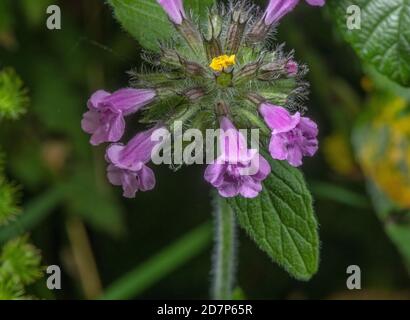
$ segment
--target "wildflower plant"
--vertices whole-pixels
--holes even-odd
[[[41,277],[43,273],[43,269],[41,265],[41,253],[30,243],[27,235],[8,240],[0,249],[0,300],[17,299],[28,299],[25,287],[32,284]],[[12,68],[6,68],[0,71],[0,123],[6,119],[16,120],[25,113],[28,100],[27,91],[24,87],[23,82]],[[18,204],[20,189],[15,183],[10,183],[4,173],[5,157],[0,149],[0,230],[13,220],[21,211]]]
[[[303,158],[313,156],[318,148],[318,128],[315,122],[305,115],[308,90],[308,85],[304,78],[308,68],[295,60],[293,52],[285,52],[285,46],[274,43],[274,35],[278,22],[298,4],[299,0],[270,0],[266,9],[262,10],[249,1],[241,0],[209,6],[205,20],[185,9],[183,0],[158,0],[174,30],[171,38],[160,43],[157,52],[146,51],[143,56],[148,66],[143,70],[131,70],[130,87],[111,92],[100,90],[92,95],[82,121],[82,129],[91,135],[91,144],[111,143],[106,150],[108,180],[115,185],[122,186],[124,197],[135,198],[138,191],[152,190],[156,183],[152,160],[154,154],[158,149],[158,141],[152,137],[160,130],[169,132],[168,141],[174,141],[173,129],[179,125],[185,133],[192,129],[203,133],[211,129],[217,130],[217,156],[205,167],[204,179],[218,191],[215,202],[217,236],[214,269],[213,295],[217,298],[230,298],[234,286],[233,275],[235,268],[235,220],[239,223],[266,253],[298,279],[307,280],[318,270],[318,246],[317,223],[313,212],[311,197],[301,174],[295,167],[302,166]],[[140,112],[139,122],[147,127],[128,142],[121,142],[126,128],[125,117]],[[113,0],[112,4],[120,22],[133,19],[120,14],[122,2]],[[242,129],[257,130],[258,138],[255,145]],[[307,0],[310,5],[324,5],[324,0]],[[139,1],[126,1],[138,11]]]
[[[4,68],[0,70],[0,123],[8,119],[15,120],[25,113],[28,100],[27,91],[22,81],[13,68]],[[4,161],[5,157],[0,148],[0,227],[9,221],[20,211],[17,205],[18,191],[18,187],[12,183],[8,182],[4,174]]]

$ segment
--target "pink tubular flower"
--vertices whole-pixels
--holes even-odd
[[[106,160],[110,163],[107,169],[107,176],[109,180],[113,185],[122,186],[124,197],[130,198],[134,198],[137,191],[145,191],[152,190],[155,186],[156,180],[153,172],[146,164],[150,161],[152,151],[157,142],[153,142],[151,139],[152,133],[159,128],[155,127],[152,129],[139,133],[126,145],[118,144],[114,144],[109,147],[106,152]]]
[[[88,107],[89,111],[84,114],[81,124],[83,130],[92,135],[90,141],[91,145],[97,145],[106,142],[117,142],[123,135],[125,127],[125,122],[124,117],[137,111],[154,99],[155,95],[155,90],[143,89],[124,88],[112,93],[101,90],[94,93],[88,101]]]
[[[270,0],[270,1],[264,15],[264,21],[266,25],[270,25],[278,22],[281,18],[294,9],[299,2],[299,0]],[[325,4],[325,0],[306,0],[307,3],[313,6],[322,6]]]
[[[272,135],[269,147],[270,154],[274,159],[281,160],[286,160],[293,166],[297,167],[302,165],[302,156],[313,156],[318,149],[318,142],[317,138],[318,132],[318,128],[315,122],[306,117],[301,117],[298,111],[292,116],[284,107],[275,106],[264,102],[260,107],[260,112],[268,126],[272,129]]]
[[[157,0],[158,4],[162,6],[162,7],[165,11],[172,22],[178,25],[180,25],[186,16],[183,5],[182,0]]]
[[[228,118],[224,117],[220,120],[221,129],[221,133],[219,141],[221,149],[221,154],[213,164],[207,166],[204,176],[205,180],[217,188],[220,195],[224,197],[233,197],[239,195],[248,198],[253,198],[257,196],[262,189],[262,181],[267,177],[271,170],[269,163],[255,150],[247,149],[246,140],[243,136],[234,126]]]

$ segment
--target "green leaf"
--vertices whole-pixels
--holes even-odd
[[[156,0],[108,0],[108,3],[113,7],[115,16],[125,30],[131,34],[140,44],[148,49],[154,50],[158,50],[158,40],[169,40],[172,35],[173,27],[162,8],[157,4]],[[201,15],[205,13],[208,6],[212,5],[214,0],[186,0],[184,3],[186,11],[192,9],[194,13]]]
[[[406,87],[410,86],[410,0],[332,0],[327,3],[329,6],[333,17],[336,21],[346,40],[350,43],[361,58],[375,67],[378,71],[392,80]],[[347,26],[347,8],[352,5],[356,5],[360,7],[361,11],[361,29],[349,30]]]
[[[263,190],[257,198],[249,199],[238,197],[230,199],[229,202],[238,216],[239,223],[262,250],[268,254],[271,258],[285,269],[293,276],[300,280],[309,280],[318,269],[319,250],[318,225],[313,210],[311,196],[307,188],[303,177],[300,171],[283,162],[271,160],[270,164],[272,169],[271,175],[263,182]]]

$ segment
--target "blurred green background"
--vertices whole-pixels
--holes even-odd
[[[135,201],[121,198],[121,190],[109,185],[105,178],[104,147],[92,148],[80,127],[81,116],[86,111],[86,101],[92,92],[101,88],[111,91],[128,85],[127,71],[141,66],[141,47],[113,18],[111,8],[103,0],[0,0],[0,70],[12,67],[24,83],[29,99],[25,114],[15,120],[0,117],[0,144],[4,157],[4,175],[20,190],[14,195],[22,212],[14,219],[0,227],[0,245],[29,232],[31,243],[41,251],[41,266],[60,265],[62,272],[62,289],[51,291],[45,287],[46,273],[38,277],[27,286],[25,296],[49,299],[135,298],[140,299],[177,298],[208,298],[212,255],[212,211],[210,189],[203,180],[203,166],[186,167],[174,173],[167,167],[156,167],[157,186],[153,192],[137,194]],[[311,70],[308,76],[311,86],[309,113],[319,124],[321,150],[317,157],[306,160],[303,169],[315,200],[315,207],[320,225],[321,259],[319,273],[308,283],[296,281],[266,257],[243,232],[239,230],[238,296],[254,299],[410,298],[409,260],[410,235],[409,202],[399,196],[408,193],[410,160],[408,147],[410,123],[408,109],[408,89],[400,89],[364,66],[336,30],[329,12],[302,6],[284,20],[278,29],[277,41],[286,43],[286,50],[295,49],[297,59],[307,64]],[[346,267],[357,264],[362,270],[362,291],[346,290]],[[62,30],[46,29],[46,7],[51,4],[59,4],[62,14]],[[376,149],[382,144],[380,161],[370,160],[360,153],[369,143]],[[398,170],[386,159],[398,148],[406,160]],[[383,108],[393,104],[400,113],[400,118],[404,125],[395,126],[398,118],[383,115]],[[392,143],[383,131],[384,127],[394,127],[392,140],[404,143]],[[404,178],[388,179],[394,175]],[[391,194],[392,188],[400,195]]]

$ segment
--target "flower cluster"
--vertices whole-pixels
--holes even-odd
[[[112,184],[122,186],[125,197],[134,197],[137,191],[151,190],[155,185],[155,174],[147,165],[151,159],[151,153],[155,146],[150,137],[155,129],[172,128],[176,121],[183,122],[184,129],[195,128],[201,130],[220,128],[222,132],[219,141],[221,153],[205,170],[205,180],[215,187],[223,197],[241,196],[251,198],[257,196],[262,189],[262,182],[271,171],[268,161],[255,149],[247,149],[247,140],[237,128],[258,129],[262,132],[260,147],[268,150],[273,159],[286,160],[291,166],[300,166],[304,156],[313,156],[318,148],[318,127],[313,121],[302,115],[305,110],[303,103],[307,93],[307,83],[302,80],[307,68],[295,61],[292,54],[285,54],[282,45],[275,47],[271,40],[276,25],[283,16],[295,8],[299,0],[271,0],[263,13],[257,7],[244,0],[239,0],[226,6],[221,5],[210,8],[207,23],[203,25],[194,23],[198,19],[186,13],[182,0],[157,0],[167,14],[176,31],[175,36],[171,41],[161,44],[159,54],[147,54],[143,56],[154,70],[149,73],[134,72],[130,88],[122,89],[112,93],[100,90],[92,95],[82,121],[82,129],[91,135],[91,144],[96,145],[107,142],[115,143],[107,148],[106,154],[108,178]],[[126,127],[125,117],[141,111],[140,122],[149,126],[148,130],[139,133],[125,145],[118,142],[122,139]],[[323,5],[325,0],[305,0],[312,5]]]

